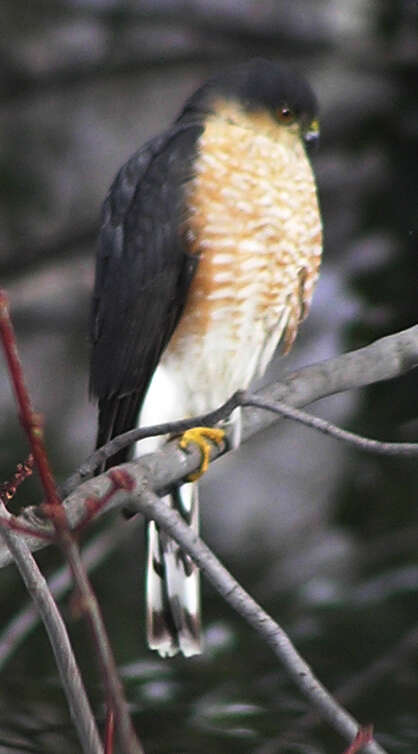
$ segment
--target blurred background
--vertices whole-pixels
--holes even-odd
[[[290,356],[275,360],[265,379],[272,380],[300,366],[355,348],[414,324],[417,318],[417,23],[417,0],[344,0],[130,0],[40,0],[36,3],[1,1],[0,156],[0,281],[8,292],[27,379],[36,408],[45,415],[47,445],[60,482],[93,450],[96,408],[88,401],[88,318],[100,205],[118,167],[147,139],[166,128],[194,87],[225,65],[260,55],[292,64],[308,77],[321,103],[321,148],[313,158],[325,227],[324,264],[313,307]],[[352,686],[347,705],[362,722],[375,722],[379,740],[391,752],[413,754],[418,750],[417,660],[411,649],[418,644],[417,466],[415,461],[365,455],[290,423],[280,424],[213,466],[202,484],[203,537],[250,592],[283,625],[322,681],[338,689],[385,655],[388,665],[367,683]],[[107,518],[91,528],[93,535],[112,526],[119,543],[93,575],[137,727],[148,754],[211,754],[298,752],[320,754],[343,751],[343,742],[316,720],[306,721],[307,706],[269,652],[205,583],[203,596],[207,648],[202,658],[162,662],[145,649],[142,596],[143,539],[141,522]],[[0,752],[73,752],[79,750],[43,629],[37,629],[3,668],[0,695]],[[394,441],[418,441],[418,374],[412,373],[400,379],[321,401],[312,410],[365,436]],[[4,362],[0,359],[0,478],[9,479],[28,451],[17,417]],[[72,618],[69,602],[62,604],[100,722],[105,712],[87,630]],[[13,567],[1,571],[0,633],[27,599]],[[16,497],[14,510],[39,500],[39,486],[30,479]],[[50,574],[61,563],[58,553],[47,551],[37,558]]]

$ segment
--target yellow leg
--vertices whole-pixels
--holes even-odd
[[[186,481],[195,481],[201,477],[208,469],[210,454],[210,446],[205,438],[218,445],[222,443],[225,437],[225,432],[223,429],[207,427],[195,427],[186,431],[182,436],[179,444],[182,449],[186,449],[189,444],[194,443],[198,445],[201,451],[202,458],[201,465],[198,471],[190,475]]]

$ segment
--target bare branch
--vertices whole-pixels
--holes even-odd
[[[299,407],[336,393],[369,385],[384,380],[400,376],[418,365],[418,325],[398,333],[381,339],[370,345],[352,352],[304,368],[290,374],[283,380],[272,384],[258,392],[258,400],[270,403]],[[118,436],[92,454],[64,483],[61,489],[63,496],[70,494],[79,484],[92,476],[96,468],[119,450],[147,437],[168,434],[179,434],[193,426],[206,425],[210,426],[226,418],[236,406],[245,404],[249,395],[239,392],[213,412],[186,420],[135,429]],[[243,413],[243,440],[247,440],[255,434],[271,425],[276,419],[248,408]]]
[[[296,421],[344,442],[363,451],[382,455],[411,457],[418,456],[418,443],[405,443],[383,442],[363,437],[343,429],[325,420],[295,408],[290,407],[281,401],[277,401],[274,403],[267,401],[252,395],[247,395],[243,400],[242,405],[247,406],[253,406],[267,410],[292,420]]]
[[[50,592],[46,582],[22,537],[6,527],[1,525],[0,533],[15,562],[27,588],[39,612],[48,634],[69,706],[72,718],[77,729],[80,741],[85,754],[101,754],[103,749],[89,702],[71,646],[65,625]],[[2,501],[0,504],[1,516],[6,518],[10,516]]]
[[[135,511],[140,510],[146,517],[155,519],[194,559],[220,592],[250,623],[264,638],[282,660],[295,681],[325,718],[351,742],[360,728],[355,720],[338,705],[314,677],[280,628],[245,592],[178,516],[156,497],[152,489],[161,494],[199,467],[200,451],[193,447],[184,454],[175,442],[171,442],[160,451],[121,467],[119,472],[129,473],[133,488],[121,490],[111,497],[109,507],[124,505],[129,501]],[[290,405],[301,405],[341,390],[360,386],[399,375],[409,370],[418,363],[418,327],[381,340],[359,351],[301,370],[260,393],[262,399],[270,402],[285,399]],[[86,514],[86,502],[93,496],[107,495],[109,482],[114,485],[114,476],[118,471],[114,470],[82,485],[64,503],[70,527],[77,526]],[[261,412],[252,408],[245,411],[244,434],[245,439],[273,422],[271,417],[261,416]],[[50,531],[50,524],[40,524],[35,510],[27,510],[23,519],[45,531]],[[365,749],[370,754],[383,753],[381,748],[374,742],[367,745]],[[223,451],[214,446],[211,454],[213,459]],[[7,556],[0,552],[0,564],[6,562]],[[33,542],[25,536],[31,548]],[[40,542],[34,538],[35,545],[39,547]]]
[[[273,384],[260,391],[257,396],[268,402],[284,401],[291,406],[300,406],[340,391],[399,376],[418,365],[418,326],[409,329],[382,339],[362,349],[307,367],[291,374],[284,380]],[[137,485],[147,480],[158,494],[162,494],[194,472],[199,466],[201,458],[199,449],[192,445],[183,453],[176,441],[172,441],[156,452],[142,457],[123,466],[136,481]],[[71,529],[80,524],[86,514],[86,500],[92,497],[101,498],[109,490],[109,477],[104,474],[79,486],[64,502],[67,520]],[[269,426],[278,419],[257,408],[250,407],[243,410],[243,436],[245,440]],[[25,509],[15,520],[25,526],[31,525],[40,533],[51,534],[51,528],[47,522],[39,518],[35,507]],[[127,504],[128,495],[118,492],[110,501],[105,509],[109,510]],[[24,538],[31,550],[43,548],[47,543],[34,536],[24,534]],[[0,568],[10,562],[8,549],[0,546]],[[148,432],[149,428],[129,432],[129,442],[142,433]],[[73,488],[80,476],[78,472],[63,486]],[[211,452],[211,460],[222,454],[223,449],[213,446]],[[238,400],[243,401],[243,395],[238,394]],[[122,444],[124,435],[117,439]],[[167,426],[159,425],[158,431]],[[90,473],[92,464],[87,464]],[[184,424],[179,423],[170,427]]]
[[[355,720],[335,702],[326,690],[312,674],[309,668],[293,647],[289,639],[279,626],[266,614],[232,577],[209,550],[204,543],[200,541],[174,510],[168,508],[165,503],[157,498],[147,484],[144,465],[138,462],[124,465],[132,470],[133,481],[135,485],[131,492],[121,491],[118,495],[118,504],[125,504],[129,501],[132,510],[141,512],[145,517],[154,519],[192,557],[222,595],[257,631],[270,646],[284,664],[293,679],[300,689],[326,720],[332,724],[348,741],[353,740],[359,728]],[[166,460],[167,450],[175,454],[183,455],[186,472],[191,465],[188,457],[183,454],[174,443],[170,443],[164,451],[149,456],[150,470],[155,470],[156,455]],[[83,491],[85,500],[91,492],[91,488],[108,475],[106,474],[84,484],[71,497],[75,499]],[[364,750],[370,754],[383,754],[383,749],[374,741]]]
[[[151,491],[145,484],[139,489],[135,489],[131,507],[148,519],[152,519],[181,545],[182,549],[191,556],[219,593],[256,631],[259,636],[268,644],[285,667],[291,678],[303,694],[329,724],[350,742],[354,739],[361,727],[353,717],[342,707],[336,701],[314,675],[307,664],[299,654],[284,631],[255,601],[239,584],[204,543],[184,522],[174,509],[170,508]],[[373,741],[364,746],[364,752],[371,754],[385,754],[383,749],[377,742]]]

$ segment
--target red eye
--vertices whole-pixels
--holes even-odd
[[[276,111],[276,116],[278,121],[284,124],[289,124],[293,122],[295,118],[294,112],[288,106],[284,105]]]

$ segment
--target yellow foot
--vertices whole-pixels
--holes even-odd
[[[189,444],[194,443],[198,445],[201,451],[202,458],[200,467],[198,471],[193,473],[187,477],[187,481],[195,481],[201,477],[208,469],[210,454],[210,445],[205,438],[218,445],[222,443],[225,437],[225,432],[223,429],[207,427],[195,427],[186,431],[182,436],[179,444],[182,449],[186,449]]]

